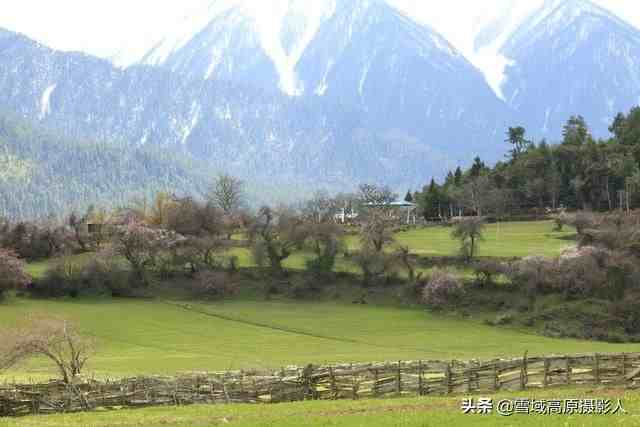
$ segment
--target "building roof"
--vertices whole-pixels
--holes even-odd
[[[367,206],[377,206],[396,207],[414,207],[418,206],[415,203],[403,201],[394,201],[396,202],[384,203],[368,203],[364,205]]]

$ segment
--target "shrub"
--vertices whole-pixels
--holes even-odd
[[[560,273],[559,280],[555,283],[555,288],[563,293],[568,297],[586,297],[593,296],[597,293],[608,287],[606,267],[608,255],[606,251],[591,247],[584,247],[576,251],[563,253],[559,260],[559,269]]]
[[[0,248],[0,300],[3,299],[7,291],[14,289],[18,289],[26,287],[31,282],[31,278],[25,271],[25,263],[18,258],[15,252]]]
[[[496,326],[512,324],[515,320],[515,315],[512,313],[500,313],[492,320],[487,320],[485,323],[492,326]]]
[[[489,286],[495,284],[495,280],[496,276],[500,275],[505,273],[506,267],[501,263],[496,261],[490,260],[485,261],[480,261],[475,263],[473,267],[476,279],[476,283],[483,287]]]
[[[464,292],[463,286],[458,278],[450,272],[443,270],[434,270],[431,275],[430,279],[424,287],[422,293],[423,302],[432,307],[439,307],[447,305],[454,304],[459,301]]]
[[[369,287],[374,286],[379,280],[390,268],[393,263],[393,260],[383,252],[379,252],[365,246],[359,254],[354,257],[354,261],[361,269],[363,273],[363,287]]]
[[[586,212],[577,212],[573,217],[569,219],[569,223],[576,228],[577,233],[580,235],[584,235],[586,230],[597,228],[597,224],[596,217],[592,213]]]
[[[613,303],[610,308],[611,315],[619,321],[627,334],[637,335],[640,334],[640,312],[638,309],[640,302],[640,295],[634,294],[628,294],[623,299]]]
[[[524,290],[527,295],[532,298],[551,289],[557,277],[557,272],[556,263],[552,260],[543,257],[534,256],[527,257],[510,265],[506,272],[508,277],[514,285]]]
[[[214,300],[227,298],[236,294],[238,290],[237,285],[231,281],[227,273],[210,271],[203,271],[196,274],[195,280],[192,283],[192,289],[194,296],[207,299],[214,299]]]
[[[63,257],[55,260],[46,272],[43,278],[33,283],[29,290],[36,296],[43,297],[57,297],[68,296],[77,297],[80,293],[82,289],[82,266],[71,257]]]
[[[109,254],[101,253],[89,261],[83,268],[81,274],[84,287],[85,288],[94,292],[107,292],[116,297],[121,297],[129,295],[130,285],[130,273],[121,262]]]
[[[318,277],[322,277],[333,271],[336,258],[343,246],[340,239],[342,235],[342,231],[336,224],[309,224],[307,232],[308,234],[306,244],[315,256],[306,262],[307,270]]]
[[[565,225],[567,224],[568,220],[566,214],[562,213],[559,214],[554,216],[553,215],[554,226],[553,231],[556,232],[562,232]]]

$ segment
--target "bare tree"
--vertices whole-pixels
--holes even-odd
[[[474,211],[478,217],[483,216],[488,203],[488,195],[492,189],[489,179],[485,174],[471,180],[462,187],[462,193],[461,195],[464,206]]]
[[[244,190],[244,185],[243,181],[228,174],[220,174],[215,180],[207,198],[212,205],[221,210],[227,215],[233,214],[240,210],[244,202],[245,197]]]
[[[87,227],[88,219],[88,215],[81,216],[74,212],[70,214],[67,220],[68,225],[72,229],[73,233],[74,239],[80,248],[84,252],[88,252],[90,243],[89,238]]]
[[[451,236],[461,242],[461,253],[469,262],[473,259],[477,251],[478,242],[483,239],[483,231],[485,223],[484,218],[478,217],[472,217],[468,218],[461,219],[455,226]]]
[[[132,223],[117,231],[114,235],[113,249],[116,254],[124,258],[130,265],[134,273],[140,281],[145,286],[149,284],[148,275],[148,271],[158,266],[159,258],[163,253],[170,250],[185,240],[183,236],[173,232],[165,230],[152,228],[140,223]]]
[[[388,187],[384,186],[380,186],[368,184],[363,184],[359,186],[358,195],[360,200],[363,204],[382,205],[391,203],[397,199],[397,195]]]
[[[394,241],[393,232],[393,220],[384,209],[371,208],[367,210],[367,213],[364,221],[361,226],[360,235],[361,244],[363,248],[366,247],[378,252],[382,252],[385,246],[393,242]]]
[[[331,198],[327,192],[322,190],[314,193],[313,197],[304,203],[302,209],[302,213],[306,221],[318,224],[332,222],[336,213],[338,212],[338,204],[337,200]]]
[[[302,248],[308,235],[308,231],[301,219],[290,212],[282,209],[275,211],[268,207],[263,207],[254,222],[249,229],[249,237],[253,244],[253,253],[255,261],[260,265],[268,262],[272,270],[276,274],[282,274],[284,271],[282,267],[282,262],[290,256],[294,250]]]
[[[51,317],[32,317],[25,320],[20,328],[12,329],[7,329],[0,331],[0,370],[4,370],[31,358],[41,356],[47,358],[54,363],[59,372],[64,383],[71,384],[76,377],[81,374],[87,361],[94,351],[94,344],[92,340],[82,336],[74,324],[65,320]]]

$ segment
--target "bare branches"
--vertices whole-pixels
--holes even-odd
[[[210,203],[217,208],[222,210],[226,215],[237,213],[241,208],[244,202],[244,183],[239,179],[227,174],[221,174],[216,178],[210,191],[208,197]]]
[[[42,356],[50,360],[56,367],[63,381],[68,384],[81,373],[87,361],[94,352],[94,341],[83,337],[78,331],[74,324],[65,320],[51,317],[32,317],[26,319],[19,328],[0,331],[0,370],[7,369],[33,357]]]
[[[478,242],[483,239],[483,231],[485,223],[485,219],[481,217],[470,217],[459,220],[455,225],[451,235],[454,238],[461,242],[461,254],[467,261],[471,261],[477,253]]]
[[[268,261],[273,272],[277,274],[283,273],[282,262],[290,256],[294,250],[302,248],[308,236],[308,230],[303,221],[298,217],[285,209],[275,211],[268,207],[263,207],[252,225],[249,229],[249,234],[250,238],[253,243],[253,252],[255,261],[260,265]]]

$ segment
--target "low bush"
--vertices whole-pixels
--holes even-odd
[[[63,257],[53,261],[52,264],[46,272],[43,278],[34,282],[29,289],[31,294],[38,297],[53,298],[67,296],[75,297],[79,296],[83,287],[81,274],[82,266],[77,261],[70,257]]]
[[[498,276],[505,273],[507,269],[502,263],[491,260],[482,260],[474,263],[473,268],[474,271],[476,284],[483,288],[490,286],[495,285],[495,281]]]
[[[25,287],[31,282],[31,278],[25,271],[25,263],[19,259],[16,253],[12,251],[0,248],[0,301],[3,299],[8,291],[16,289],[21,289]]]
[[[196,274],[195,278],[191,284],[191,290],[194,297],[212,300],[218,300],[228,298],[238,293],[238,285],[231,280],[228,273],[224,272],[207,271],[203,271]]]
[[[424,287],[422,293],[422,298],[423,302],[432,307],[439,308],[444,306],[456,304],[460,299],[464,293],[464,289],[462,283],[455,275],[448,271],[444,270],[434,270],[431,275],[427,283]]]
[[[34,282],[28,289],[31,295],[38,297],[60,297],[67,296],[74,297],[92,295],[102,295],[107,294],[117,297],[132,296],[132,291],[136,286],[133,273],[126,266],[110,253],[98,253],[88,260],[80,261],[72,257],[63,257],[52,261],[52,265],[46,272],[43,278]]]
[[[557,265],[555,261],[544,257],[532,256],[513,263],[505,270],[506,274],[514,285],[519,289],[532,298],[548,291],[554,286],[557,275]]]

